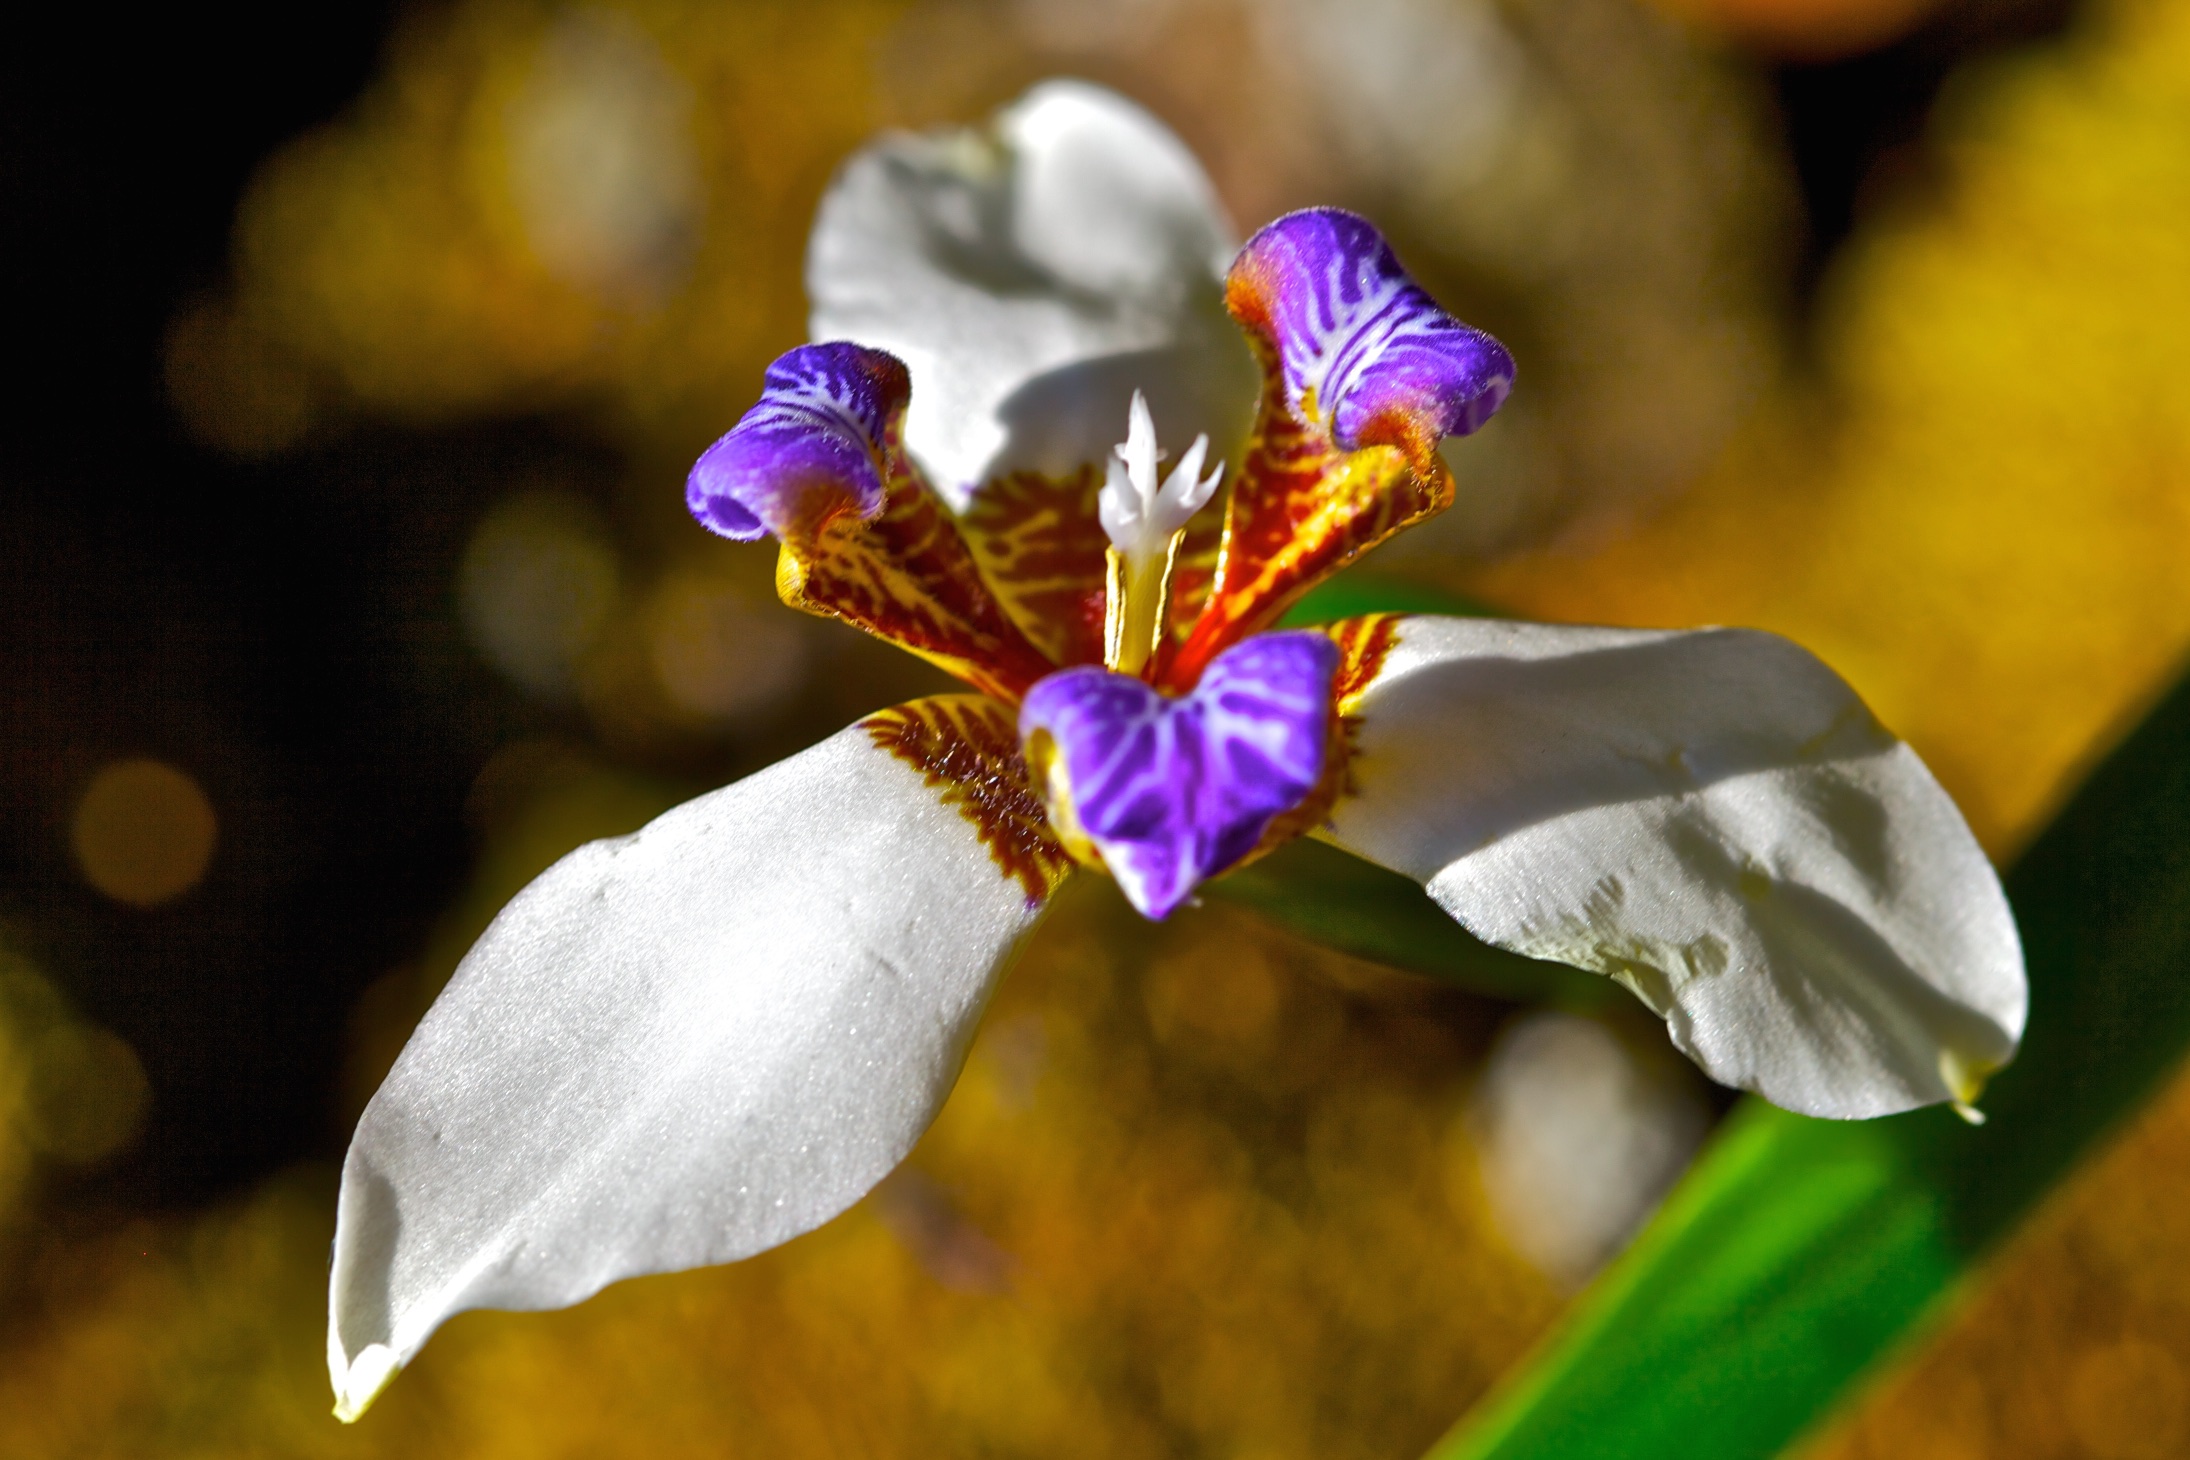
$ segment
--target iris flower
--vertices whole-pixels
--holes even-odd
[[[1305,833],[1416,879],[1467,930],[1495,945],[1609,975],[1665,1018],[1674,1043],[1712,1077],[1810,1115],[1864,1118],[1947,1100],[1965,1109],[2018,1043],[2027,1002],[2019,945],[1999,884],[1948,796],[1835,673],[1791,642],[1753,631],[1656,632],[1379,614],[1305,631],[1272,627],[1312,584],[1454,499],[1447,454],[1500,406],[1514,374],[1506,349],[1438,308],[1365,219],[1331,209],[1282,216],[1237,248],[1193,156],[1142,110],[1092,86],[1046,83],[976,133],[886,139],[850,160],[824,198],[808,257],[815,338],[770,368],[760,401],[693,468],[687,497],[700,523],[732,539],[777,538],[781,597],[888,639],[956,674],[969,691],[899,704],[621,838],[581,846],[516,896],[469,953],[363,1114],[344,1168],[332,1275],[329,1356],[340,1415],[353,1417],[453,1312],[564,1307],[623,1277],[742,1259],[818,1226],[863,1196],[904,1157],[943,1104],[998,976],[1067,877],[1103,872],[1146,917],[1166,917],[1204,881]]]

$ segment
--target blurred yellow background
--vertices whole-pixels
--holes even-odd
[[[505,473],[441,586],[468,652],[551,718],[484,755],[466,807],[477,842],[465,890],[351,1013],[329,1154],[456,959],[503,899],[556,856],[931,683],[928,671],[772,603],[770,552],[709,539],[682,517],[682,470],[750,402],[767,359],[803,338],[804,229],[833,166],[879,127],[974,121],[1038,76],[1068,71],[1120,86],[1195,145],[1243,229],[1307,201],[1369,210],[1445,302],[1510,339],[1522,368],[1514,410],[1484,433],[1450,519],[1389,553],[1385,568],[1535,617],[1620,624],[1753,624],[1796,637],[1837,667],[1938,772],[1996,858],[2009,858],[2181,667],[2190,619],[2190,9],[2153,0],[2093,2],[2049,36],[1960,64],[1913,144],[1885,157],[1801,313],[1791,302],[1802,188],[1760,59],[1843,55],[1905,35],[1926,10],[1900,0],[1734,0],[1658,13],[1613,0],[1120,0],[1115,4],[464,0],[408,13],[359,99],[258,166],[235,218],[231,272],[172,313],[163,388],[195,441],[248,464],[486,420],[586,444],[582,459]],[[0,1454],[32,1456],[1416,1455],[1540,1335],[1676,1167],[1627,1167],[1600,1223],[1559,1247],[1529,1228],[1534,1187],[1528,1143],[1573,1140],[1567,1126],[1500,1115],[1525,1017],[1298,944],[1216,905],[1152,928],[1091,884],[1069,897],[1010,976],[944,1116],[900,1174],[824,1230],[734,1268],[626,1283],[565,1314],[461,1316],[355,1428],[328,1420],[322,1344],[333,1165],[305,1161],[209,1208],[76,1220],[68,1181],[125,1148],[155,1096],[130,1046],[76,1013],[27,954],[0,940]],[[1840,1456],[2163,1456],[2190,1452],[2190,1084],[2177,1084],[2049,1207],[1812,1449]],[[82,780],[69,843],[88,884],[131,907],[186,897],[231,836],[218,797],[173,765],[120,756]],[[1711,1098],[1635,1025],[1565,1048],[1684,1158]]]

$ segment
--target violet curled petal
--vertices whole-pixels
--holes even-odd
[[[1468,434],[1484,424],[1509,394],[1515,371],[1511,354],[1496,339],[1453,318],[1407,275],[1378,229],[1357,214],[1324,207],[1279,217],[1250,239],[1232,266],[1228,287],[1234,313],[1266,338],[1280,359],[1288,402],[1305,415],[1311,407],[1341,448],[1354,450],[1374,423],[1396,417],[1433,446],[1439,437]]]
[[[687,507],[702,525],[722,536],[750,542],[771,533],[780,536],[811,513],[814,492],[840,493],[864,519],[881,511],[886,467],[881,453],[892,419],[904,410],[910,393],[905,365],[887,353],[844,341],[802,346],[779,357],[767,370],[761,399],[697,461],[687,480]]]
[[[1191,694],[1170,700],[1138,679],[1085,665],[1043,679],[1027,694],[1020,721],[1022,739],[1044,731],[1053,741],[1052,804],[1060,798],[1135,908],[1161,920],[1200,884],[1250,853],[1274,819],[1301,804],[1317,784],[1324,768],[1336,647],[1322,634],[1299,632],[1258,635],[1215,659]]]

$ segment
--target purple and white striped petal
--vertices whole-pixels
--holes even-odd
[[[846,508],[867,519],[881,511],[888,465],[884,454],[911,394],[906,367],[890,354],[844,341],[799,347],[779,357],[767,370],[761,399],[698,460],[687,480],[687,504],[695,519],[717,534],[743,541],[794,534]]]
[[[1235,318],[1260,337],[1281,368],[1288,403],[1296,414],[1325,426],[1343,450],[1384,441],[1430,450],[1444,436],[1469,434],[1485,423],[1507,396],[1515,374],[1511,355],[1496,339],[1453,318],[1409,277],[1376,227],[1355,213],[1323,207],[1287,214],[1258,231],[1235,260],[1228,279],[1228,304]]]
[[[1323,634],[1295,632],[1260,635],[1217,657],[1189,695],[1170,699],[1136,678],[1087,665],[1062,671],[1036,684],[1021,707],[1020,730],[1032,763],[1045,775],[1052,820],[1068,842],[1090,842],[1133,905],[1152,920],[1166,917],[1202,881],[1228,868],[1251,852],[1274,819],[1304,802],[1323,774],[1338,650]]]

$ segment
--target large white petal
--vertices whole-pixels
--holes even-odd
[[[1422,617],[1404,621],[1399,642],[1362,701],[1356,795],[1336,808],[1332,841],[1421,882],[1470,932],[1505,948],[1602,972],[1622,981],[1667,1020],[1675,1043],[1714,1078],[1807,1114],[1861,1118],[1974,1095],[1981,1077],[2010,1058],[2023,1028],[2027,991],[2018,937],[1996,877],[1956,809],[1915,753],[1882,728],[1845,682],[1803,649],[1769,634],[1732,630],[1662,633]]]
[[[1185,146],[1149,113],[1111,92],[1077,81],[1051,81],[1036,87],[983,130],[887,137],[850,158],[823,199],[809,247],[807,275],[814,340],[845,339],[889,351],[907,362],[914,387],[905,427],[907,446],[954,505],[997,473],[1018,468],[1061,473],[1104,460],[1123,435],[1133,390],[1146,392],[1163,446],[1176,456],[1202,431],[1227,455],[1250,423],[1259,378],[1246,345],[1223,311],[1223,273],[1237,247],[1209,181]]]
[[[957,1075],[971,1032],[1010,950],[1038,915],[1020,884],[999,873],[969,821],[856,726],[786,761],[670,811],[632,836],[588,844],[565,857],[508,905],[462,963],[363,1115],[344,1167],[331,1286],[329,1357],[341,1415],[354,1415],[450,1314],[470,1308],[542,1309],[568,1305],[623,1277],[743,1258],[817,1226],[860,1198],[904,1156],[935,1115]]]

